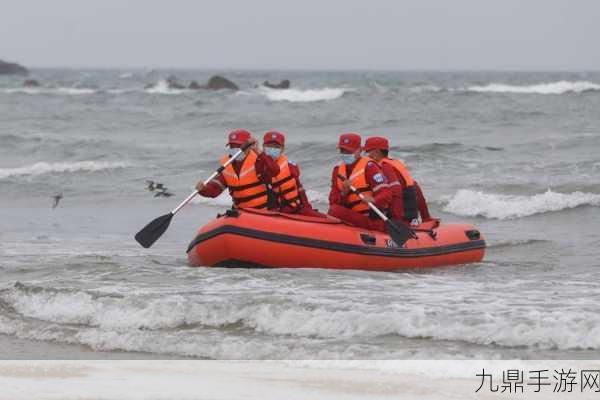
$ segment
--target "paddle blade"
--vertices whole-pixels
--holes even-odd
[[[145,248],[151,247],[162,235],[168,227],[173,216],[173,213],[168,213],[157,218],[152,221],[136,234],[135,238],[138,243]]]
[[[393,241],[400,247],[402,247],[408,239],[412,238],[416,238],[416,235],[412,231],[412,230],[402,224],[394,224],[391,220],[387,220],[386,224],[388,228],[388,232]]]

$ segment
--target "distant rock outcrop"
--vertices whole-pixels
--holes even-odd
[[[26,87],[39,87],[41,86],[39,82],[37,80],[31,79],[30,80],[26,80],[23,82],[23,86]]]
[[[203,89],[203,86],[199,85],[197,81],[192,81],[189,85],[189,89],[197,90],[199,89]]]
[[[273,89],[289,89],[291,85],[291,84],[290,80],[286,79],[284,79],[278,84],[273,84],[268,81],[263,82],[263,86]]]
[[[236,91],[240,89],[236,84],[229,80],[221,76],[216,75],[211,77],[208,82],[204,89],[215,90],[228,89]]]
[[[198,90],[204,89],[209,90],[218,90],[227,89],[235,91],[239,90],[239,88],[236,84],[229,80],[221,76],[216,75],[211,77],[208,81],[206,85],[201,85],[196,81],[192,81],[187,88],[191,89]]]
[[[0,60],[0,74],[13,75],[28,75],[29,71],[24,67],[16,63],[11,63]]]

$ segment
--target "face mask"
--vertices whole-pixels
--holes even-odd
[[[229,155],[232,157],[236,154],[242,149],[239,148],[229,148],[228,151]],[[243,154],[242,154],[236,159],[241,159],[243,158]]]
[[[349,154],[341,153],[340,156],[341,159],[344,164],[351,164],[355,162],[356,160],[356,158],[354,154]]]
[[[281,154],[281,150],[280,148],[268,147],[264,147],[264,152],[269,156],[274,159],[278,159],[279,158]]]

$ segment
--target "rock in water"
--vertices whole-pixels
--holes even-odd
[[[215,90],[228,89],[236,91],[240,89],[236,84],[225,78],[217,75],[218,76],[212,76],[209,80],[205,88],[211,90]]]
[[[198,82],[194,81],[192,81],[189,85],[189,89],[197,90],[199,89],[203,89],[203,86],[199,85]]]
[[[278,84],[273,84],[268,81],[263,82],[263,86],[273,89],[289,89],[291,85],[291,84],[290,80],[286,79],[284,79]]]
[[[25,80],[23,84],[24,87],[39,87],[41,86],[39,82],[36,80],[31,79],[29,80]]]
[[[24,67],[16,63],[11,63],[0,60],[0,74],[13,75],[28,75],[29,71]]]

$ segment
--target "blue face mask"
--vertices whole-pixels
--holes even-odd
[[[340,156],[341,159],[344,164],[351,164],[355,162],[356,160],[355,154],[352,153],[350,154],[341,153]]]
[[[281,150],[280,148],[268,147],[264,147],[264,152],[269,156],[275,160],[279,158],[281,154]]]

